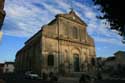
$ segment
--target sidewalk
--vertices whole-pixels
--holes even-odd
[[[58,81],[60,83],[79,83],[79,78],[73,77],[60,77]]]

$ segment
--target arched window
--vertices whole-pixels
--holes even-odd
[[[54,66],[54,55],[50,54],[49,56],[48,54],[48,66]]]
[[[72,33],[73,37],[73,38],[77,39],[78,37],[78,31],[76,27],[74,27],[72,28],[73,32],[72,30],[73,34]]]

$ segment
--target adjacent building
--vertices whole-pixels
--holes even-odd
[[[124,64],[125,66],[125,51],[119,51],[115,53],[114,54],[116,58],[116,62],[120,64]]]
[[[75,10],[71,10],[69,13],[65,14],[57,14],[53,20],[49,23],[48,24],[43,26],[40,31],[39,31],[33,36],[28,40],[25,42],[25,46],[17,52],[16,57],[15,63],[16,67],[16,71],[19,72],[33,71],[39,74],[40,74],[43,72],[48,72],[46,73],[53,72],[57,73],[60,72],[87,72],[88,70],[92,71],[92,67],[94,66],[93,62],[96,57],[94,41],[92,37],[87,33],[87,24],[82,20],[80,18],[74,11]]]
[[[0,74],[3,74],[4,64],[5,63],[0,63]]]
[[[14,63],[15,62],[5,62],[4,64],[3,73],[13,73],[15,68]]]
[[[98,64],[98,70],[99,68],[104,79],[117,78],[125,77],[125,71],[124,73],[125,67],[125,51],[118,51],[114,53],[114,56],[111,56],[107,58],[100,60],[100,62]]]
[[[105,63],[106,65],[115,66],[119,64],[121,65],[125,65],[125,51],[118,51],[114,53],[114,56],[110,57],[108,57],[105,61]]]
[[[15,64],[14,62],[6,62],[4,63],[0,63],[0,74],[10,73],[14,73],[15,67],[14,63]]]

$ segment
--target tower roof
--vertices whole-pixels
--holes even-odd
[[[125,56],[125,51],[117,51],[117,52],[113,54],[115,55],[124,54]]]

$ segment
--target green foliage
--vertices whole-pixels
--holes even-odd
[[[101,16],[97,16],[101,19],[105,19],[110,23],[111,29],[117,30],[118,31],[120,35],[125,37],[125,14],[124,10],[125,6],[124,4],[124,0],[93,0],[93,1],[95,5],[99,5],[100,6],[99,10],[105,15]]]

